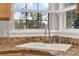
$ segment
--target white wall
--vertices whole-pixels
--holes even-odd
[[[8,36],[9,25],[9,21],[0,21],[0,37],[3,37]]]

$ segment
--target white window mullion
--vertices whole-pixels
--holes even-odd
[[[13,12],[14,14],[13,9],[13,4],[11,4],[11,16],[10,20],[11,18],[10,23],[10,29],[13,30],[14,30],[14,17]]]
[[[63,12],[60,12],[59,15],[59,29],[60,31],[63,30],[63,24],[64,26],[63,21],[63,15],[64,17]],[[63,11],[63,4],[60,3],[59,6],[59,10]]]

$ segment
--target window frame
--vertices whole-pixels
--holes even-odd
[[[61,25],[60,23],[59,23],[61,27],[62,27],[62,29],[59,28],[59,30],[73,30],[73,29],[66,29],[66,11],[71,10],[77,8],[75,6],[77,5],[72,5],[68,7],[65,8],[63,7],[62,6],[63,10],[61,8],[61,6],[59,6],[59,10],[58,11],[56,10],[57,11],[45,10],[34,10],[36,11],[32,10],[18,10],[20,11],[27,12],[25,11],[30,12],[42,12],[55,13],[64,13],[65,17],[64,18],[64,24],[63,24]],[[17,30],[13,28],[15,27],[13,26],[14,24],[13,18],[13,14],[10,15],[12,15],[11,19],[13,20],[11,20],[12,24],[12,28],[11,26],[12,30]],[[12,13],[14,12],[13,9],[11,9]],[[13,6],[12,3],[11,5]],[[63,25],[64,25],[64,27],[62,26]],[[75,30],[77,29],[74,29],[74,31]],[[17,11],[16,9],[15,11]],[[62,11],[60,11],[61,9]],[[26,30],[28,30],[27,28]],[[34,28],[33,30],[35,30]],[[39,30],[38,28],[37,30]],[[62,3],[62,5],[63,5],[63,4]],[[48,16],[49,18],[49,15]],[[19,29],[18,28],[18,30],[19,30]]]

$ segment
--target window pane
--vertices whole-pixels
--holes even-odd
[[[14,12],[14,20],[21,20],[19,19],[25,20],[26,19],[25,12]]]
[[[16,10],[25,10],[26,8],[26,4],[24,3],[14,3],[13,5],[13,9]]]
[[[25,18],[26,20],[24,12],[14,12],[14,28],[18,29],[22,29],[26,28],[26,23]]]
[[[14,19],[20,19],[21,13],[22,12],[14,12]]]
[[[27,10],[37,10],[37,3],[27,3]]]
[[[37,20],[37,13],[35,12],[27,12],[27,20]]]
[[[48,20],[48,13],[42,13],[43,20]]]
[[[38,23],[38,21],[33,20],[29,20],[27,21],[27,25],[28,27],[26,28],[33,29],[39,28]]]
[[[75,24],[76,18],[76,10],[69,10],[71,11],[67,11],[66,14],[66,28],[75,28],[76,22]]]
[[[25,29],[26,27],[26,22],[23,20],[15,20],[14,23],[14,28],[19,29]]]
[[[49,21],[42,21],[41,25],[42,26],[40,27],[45,29],[46,26],[47,28],[48,22]]]
[[[48,3],[38,3],[38,6],[39,10],[48,10]]]

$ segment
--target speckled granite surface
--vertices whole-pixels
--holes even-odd
[[[16,56],[21,55],[19,56],[23,55],[21,56],[27,55],[25,56],[30,55],[28,56],[33,55],[35,56],[40,55],[47,55],[52,56],[50,55],[55,56],[78,56],[79,54],[79,39],[72,38],[68,37],[60,37],[60,38],[57,36],[52,36],[49,38],[45,36],[40,36],[32,37],[28,36],[30,37],[7,37],[3,38],[5,37],[0,37],[0,55],[15,55]],[[25,44],[23,43],[28,43],[29,42],[40,42],[51,43],[55,43],[53,42],[57,43],[61,43],[72,44],[73,45],[69,50],[65,52],[59,51],[41,51],[43,50],[38,51],[34,50],[36,51],[28,49],[21,49],[15,48],[16,45]],[[49,41],[49,39],[50,39],[50,40]]]

